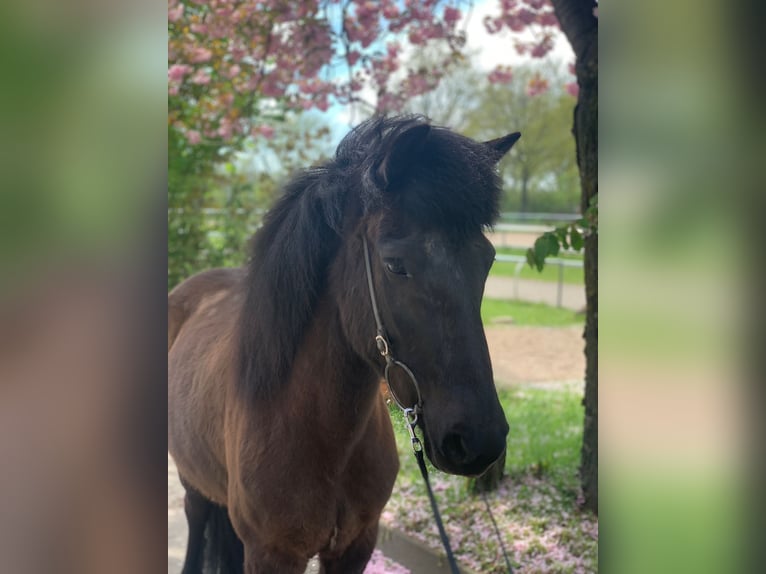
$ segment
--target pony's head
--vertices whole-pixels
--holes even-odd
[[[482,232],[497,217],[500,187],[496,164],[520,137],[518,132],[483,144],[442,128],[432,126],[419,117],[370,120],[355,130],[340,145],[335,165],[356,168],[347,175],[360,188],[360,193],[347,192],[345,214],[357,212],[359,217],[346,217],[345,240],[333,271],[336,285],[347,285],[343,292],[336,288],[342,324],[354,349],[383,374],[385,363],[374,343],[376,328],[366,281],[364,239],[369,247],[371,276],[381,320],[396,359],[408,366],[417,380],[422,398],[422,412],[418,420],[424,432],[426,453],[436,467],[454,474],[479,475],[502,454],[509,428],[495,390],[489,354],[480,314],[484,285],[496,252]],[[401,368],[391,370],[392,389],[404,404],[414,405],[417,399],[414,386]]]

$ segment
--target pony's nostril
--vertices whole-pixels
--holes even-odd
[[[442,449],[446,457],[454,462],[463,462],[467,455],[467,449],[464,441],[460,434],[456,433],[449,433],[444,437],[442,444]]]

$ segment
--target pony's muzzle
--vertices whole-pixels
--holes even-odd
[[[503,428],[495,432],[476,432],[460,426],[455,427],[445,434],[438,449],[443,459],[443,465],[447,471],[457,474],[473,476],[482,474],[493,463],[500,457],[505,447],[508,430],[507,422]]]

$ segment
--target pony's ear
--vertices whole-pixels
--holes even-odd
[[[377,168],[377,179],[384,190],[403,177],[420,153],[431,130],[430,126],[426,124],[421,124],[410,128],[395,136],[388,146],[384,155]]]
[[[502,137],[485,142],[483,143],[489,150],[491,155],[495,162],[498,162],[512,147],[521,136],[521,132],[515,132]]]

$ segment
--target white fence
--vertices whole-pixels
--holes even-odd
[[[575,259],[565,259],[557,257],[546,258],[546,265],[555,265],[559,268],[557,285],[556,306],[560,308],[562,307],[564,267],[568,267],[583,268],[583,261]],[[519,275],[524,266],[528,264],[525,256],[504,254],[498,254],[494,257],[496,261],[516,263],[514,271],[514,298],[519,299]]]

